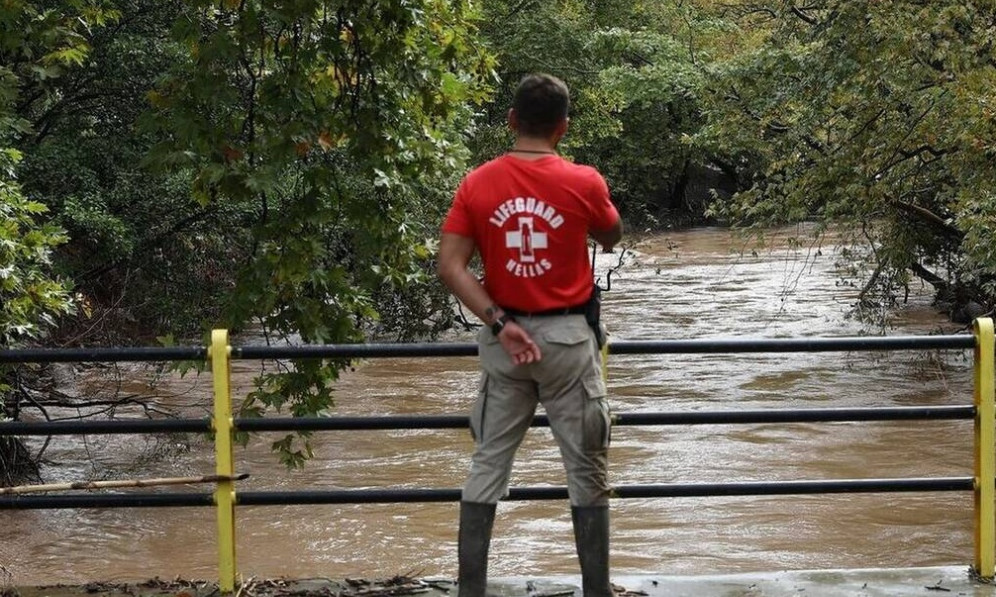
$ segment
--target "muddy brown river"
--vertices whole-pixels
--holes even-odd
[[[973,557],[973,497],[967,492],[750,497],[619,499],[612,501],[612,569],[619,574],[696,574],[791,569],[968,565]],[[772,247],[752,252],[723,230],[699,229],[657,236],[634,245],[605,297],[604,313],[614,340],[824,337],[882,333],[847,317],[858,291],[840,283],[837,248],[828,243],[791,248],[784,238],[806,231],[794,228],[771,234]],[[610,451],[610,478],[614,485],[851,478],[971,476],[973,427],[971,421],[616,427]],[[608,368],[612,409],[623,412],[968,404],[972,400],[971,353],[931,352],[612,356]],[[368,577],[402,574],[455,576],[457,504],[241,507],[237,511],[238,561],[241,576]],[[210,579],[217,576],[214,511],[207,508],[99,509],[0,512],[0,563],[14,582],[21,585],[179,576]],[[238,471],[252,474],[241,489],[459,487],[469,463],[471,440],[465,430],[321,432],[314,435],[315,457],[304,470],[288,472],[268,449],[278,435],[261,435],[236,452]],[[339,381],[334,414],[467,414],[474,392],[477,365],[473,358],[367,360]],[[85,438],[53,438],[46,450],[45,481],[212,474],[212,445],[201,437],[92,436]],[[577,573],[568,504],[558,501],[501,503],[492,544],[491,574],[497,576]],[[205,417],[210,411],[210,378],[206,375],[179,375],[123,366],[67,382],[67,392],[115,388],[144,396],[148,406],[178,415]],[[512,486],[564,485],[558,451],[547,428],[531,429],[519,453]],[[961,333],[930,307],[929,289],[914,285],[907,304],[893,315],[885,334]],[[247,391],[261,363],[238,361],[232,366],[236,400]],[[598,272],[616,264],[618,255],[599,255]],[[454,333],[446,341],[470,341],[471,333]],[[233,344],[260,344],[251,338],[233,340]],[[140,416],[122,407],[115,416]]]

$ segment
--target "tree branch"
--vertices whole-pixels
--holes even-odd
[[[909,266],[912,272],[918,277],[930,284],[939,292],[947,290],[950,285],[936,274],[927,269],[918,262],[914,262]]]
[[[965,233],[956,227],[950,224],[942,218],[925,208],[897,199],[892,199],[891,203],[905,213],[915,216],[919,220],[931,226],[941,232],[948,238],[959,241],[964,238]]]
[[[815,26],[819,24],[819,21],[804,12],[798,6],[792,5],[790,9],[793,14],[811,26]]]
[[[176,222],[159,234],[139,245],[130,256],[117,259],[109,263],[90,269],[79,276],[79,280],[91,280],[135,260],[140,254],[163,244],[178,232],[193,224],[208,218],[216,213],[220,208],[216,205],[212,205]]]

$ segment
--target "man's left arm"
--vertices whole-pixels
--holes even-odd
[[[592,184],[589,190],[588,199],[592,217],[589,227],[588,234],[603,247],[603,252],[611,252],[616,244],[621,240],[623,233],[622,223],[617,209],[611,200],[608,186],[605,180],[598,172],[593,170]]]
[[[589,235],[604,248],[602,252],[611,253],[615,245],[622,239],[623,231],[621,220],[617,216],[614,224],[608,228],[604,229],[589,229]]]

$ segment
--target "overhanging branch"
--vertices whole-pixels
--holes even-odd
[[[947,238],[960,241],[965,237],[965,233],[936,214],[925,208],[903,201],[894,198],[891,203],[900,210],[915,217],[919,220],[929,225],[943,234]]]

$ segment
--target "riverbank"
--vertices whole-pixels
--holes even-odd
[[[823,570],[691,576],[643,575],[620,576],[613,579],[617,597],[890,597],[940,595],[964,597],[996,597],[996,585],[983,583],[974,578],[967,567],[922,567],[924,568]],[[441,597],[455,594],[455,587],[451,579],[397,576],[383,580],[333,579],[248,579],[234,593],[240,597],[380,597],[410,595]],[[155,579],[142,583],[128,584],[106,583],[66,586],[9,588],[0,594],[4,597],[77,597],[99,595],[106,597],[207,597],[219,595],[216,584],[207,582]],[[580,594],[579,578],[570,576],[549,577],[511,577],[492,579],[488,591],[498,597],[567,597]]]

